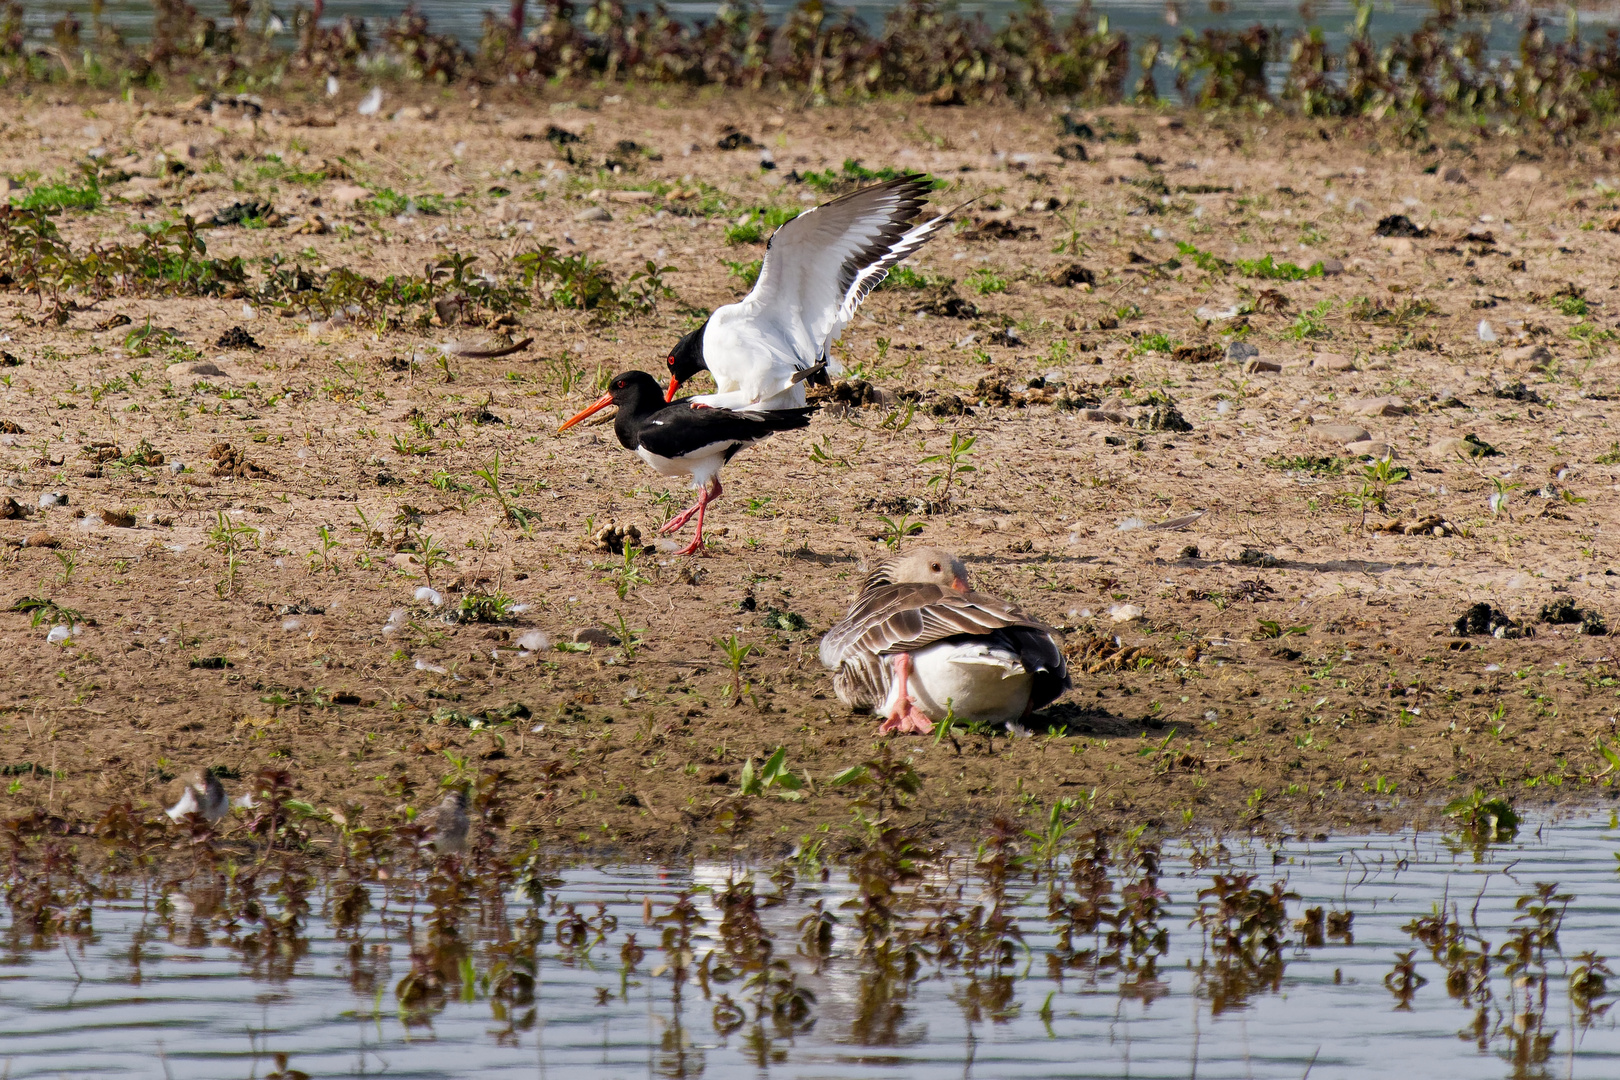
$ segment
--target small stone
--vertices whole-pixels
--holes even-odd
[[[618,640],[604,630],[596,627],[582,627],[573,631],[571,635],[571,641],[576,644],[583,644],[606,647],[618,644]]]
[[[616,190],[608,192],[606,197],[611,201],[626,203],[645,203],[653,201],[656,197],[653,192],[647,191]]]
[[[1520,163],[1511,167],[1503,174],[1504,181],[1529,184],[1539,183],[1543,177],[1542,171],[1538,166]]]
[[[367,188],[352,184],[344,184],[336,186],[330,193],[330,199],[332,203],[340,207],[351,207],[363,200],[370,198],[371,193]]]
[[[1279,362],[1263,360],[1256,357],[1247,360],[1242,369],[1248,373],[1280,373],[1283,369]]]
[[[1542,368],[1554,362],[1555,357],[1545,345],[1535,344],[1505,349],[1502,355],[1503,361],[1511,366],[1526,366],[1532,368]]]
[[[1140,606],[1132,604],[1118,604],[1111,606],[1106,613],[1112,622],[1117,623],[1132,622],[1143,618],[1144,612]]]
[[[119,528],[135,528],[137,518],[132,514],[121,510],[100,509],[99,513],[103,522],[108,525]]]
[[[45,548],[57,548],[61,542],[47,531],[42,530],[31,535],[24,542],[24,547]]]
[[[1468,179],[1462,168],[1455,166],[1446,167],[1439,175],[1443,182],[1457,184],[1466,184]]]
[[[216,365],[207,361],[191,361],[168,365],[165,371],[172,376],[177,375],[188,375],[196,377],[228,377],[226,373]]]
[[[1328,258],[1321,261],[1323,276],[1335,276],[1343,274],[1345,267],[1343,261],[1337,258]]]
[[[1373,439],[1366,439],[1345,444],[1345,451],[1354,456],[1369,456],[1377,458],[1393,457],[1393,450],[1387,442]]]
[[[1377,417],[1384,416],[1401,416],[1409,413],[1409,407],[1400,397],[1384,396],[1367,399],[1351,399],[1345,403],[1345,410],[1352,415]]]
[[[1313,356],[1310,360],[1309,365],[1312,370],[1334,372],[1342,372],[1355,371],[1356,367],[1354,363],[1349,357],[1335,353],[1323,353]]]
[[[1225,359],[1234,362],[1239,362],[1251,359],[1259,356],[1259,351],[1256,346],[1246,342],[1234,341],[1227,345],[1225,352]]]
[[[613,220],[611,214],[603,208],[593,206],[575,215],[573,221],[581,223],[606,222]]]
[[[1308,433],[1314,438],[1324,441],[1346,444],[1370,439],[1370,435],[1367,429],[1356,425],[1346,424],[1320,424],[1309,427]]]

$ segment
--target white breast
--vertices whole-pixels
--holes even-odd
[[[1022,718],[1030,700],[1033,679],[1015,651],[981,640],[941,642],[913,652],[910,692],[918,708],[932,719],[941,720],[947,713],[947,702],[957,718],[998,724]],[[891,685],[890,695],[880,712],[887,712],[894,702],[897,687]]]
[[[695,489],[707,486],[718,474],[725,463],[725,452],[738,444],[729,440],[703,448],[702,452],[675,458],[666,458],[640,447],[636,451],[637,455],[660,475],[672,477],[689,476]]]

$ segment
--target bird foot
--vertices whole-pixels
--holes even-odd
[[[701,536],[697,536],[686,546],[673,553],[677,556],[686,556],[696,554],[702,551],[703,545]]]
[[[698,504],[694,504],[661,526],[659,530],[660,535],[678,531],[685,526],[698,511]]]
[[[879,734],[895,733],[928,735],[934,731],[934,722],[914,705],[909,699],[892,709],[878,729]]]

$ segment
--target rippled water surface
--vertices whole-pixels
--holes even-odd
[[[1300,17],[1301,5],[1294,0],[1254,0],[1226,5],[1226,11],[1212,12],[1206,2],[1176,2],[1176,26],[1167,23],[1165,0],[1094,0],[1092,11],[1108,17],[1112,26],[1138,42],[1154,35],[1170,40],[1189,30],[1196,33],[1207,27],[1247,27],[1259,21],[1289,31],[1309,25],[1321,26],[1334,49],[1342,48],[1355,5],[1341,0],[1312,3],[1309,23]],[[468,3],[463,0],[419,0],[417,5],[436,32],[453,34],[469,48],[479,40],[485,11],[508,12],[509,2]],[[1375,37],[1409,33],[1434,11],[1430,3],[1388,2],[1375,4],[1372,25]],[[145,0],[106,0],[106,18],[133,39],[145,38],[151,21],[151,4]],[[376,22],[397,17],[403,5],[382,0],[328,0],[324,11],[330,20],[352,15]],[[955,7],[965,14],[982,13],[993,26],[1020,7],[1016,0],[964,0]],[[849,3],[827,3],[830,10],[854,10],[874,29],[895,5],[889,0],[855,0]],[[74,9],[87,24],[89,3],[29,5],[30,22],[44,33],[64,7]],[[1491,20],[1491,47],[1503,51],[1512,49],[1522,18],[1511,13]],[[710,19],[720,4],[698,0],[674,0],[665,6],[680,19]],[[1617,8],[1582,10],[1579,23],[1586,36],[1599,35],[1616,21]],[[229,5],[223,0],[192,0],[201,13],[224,19]],[[761,7],[777,18],[793,8],[798,0],[763,0]],[[1047,6],[1058,18],[1067,18],[1077,7],[1073,0],[1053,0]],[[1542,17],[1557,34],[1565,31],[1561,10],[1543,10]],[[629,0],[624,6],[631,11],[652,8],[652,4]],[[293,4],[272,5],[289,22]],[[532,21],[542,9],[531,0],[528,7]]]
[[[515,895],[501,911],[469,902],[443,879],[367,884],[372,909],[350,930],[336,929],[333,915],[350,886],[317,885],[301,927],[265,881],[265,934],[215,912],[200,886],[121,881],[124,896],[94,902],[92,934],[30,935],[13,915],[0,936],[0,1059],[7,1077],[525,1076],[644,1077],[1369,1077],[1403,1063],[1423,1077],[1620,1077],[1620,1036],[1604,995],[1570,994],[1572,972],[1604,972],[1596,954],[1620,953],[1619,834],[1607,814],[1528,826],[1517,841],[1479,850],[1432,834],[1150,847],[1083,835],[1051,876],[1003,864],[993,844],[978,856],[938,861],[912,881],[895,853],[822,876],[802,862],[774,875],[714,864],[559,867],[538,907]],[[1451,919],[1413,922],[1443,909]]]

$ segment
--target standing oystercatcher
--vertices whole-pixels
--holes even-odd
[[[807,427],[814,408],[801,408],[743,412],[694,404],[691,398],[667,405],[657,381],[645,371],[630,371],[614,376],[602,398],[561,425],[559,433],[612,404],[619,406],[613,427],[621,445],[635,452],[661,476],[688,476],[700,494],[696,503],[663,525],[661,533],[677,532],[696,514],[697,528],[692,542],[676,554],[689,555],[701,550],[705,507],[723,494],[718,472],[737,452],[775,432]]]
[[[823,637],[819,652],[823,665],[834,670],[834,692],[845,705],[886,715],[878,731],[927,734],[949,711],[958,718],[993,723],[1014,722],[1059,697],[1072,684],[1054,630],[1006,601],[972,591],[961,559],[938,548],[922,547],[880,565],[869,575],[846,617]]]
[[[951,219],[948,213],[914,226],[908,225],[923,205],[931,184],[918,174],[859,189],[805,212],[782,226],[771,236],[756,285],[742,301],[717,308],[700,328],[682,338],[666,359],[671,377],[666,400],[672,400],[679,386],[707,368],[720,392],[693,399],[699,404],[733,409],[770,410],[798,408],[805,406],[804,373],[825,362],[827,374],[838,375],[844,370],[828,353],[868,294],[881,283],[891,267],[914,253]]]

